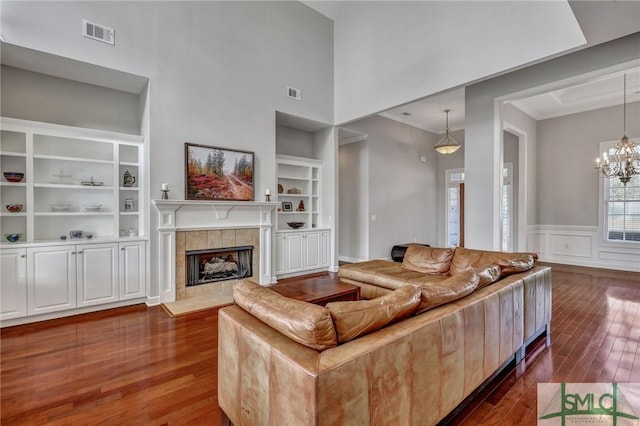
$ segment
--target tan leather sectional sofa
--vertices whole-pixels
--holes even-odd
[[[551,268],[534,265],[528,254],[511,254],[461,249],[446,253],[433,249],[429,251],[414,251],[411,245],[402,264],[386,261],[374,261],[340,267],[341,279],[361,285],[365,296],[375,299],[361,302],[335,302],[324,307],[284,298],[268,289],[249,282],[239,283],[234,291],[237,305],[219,310],[218,396],[224,419],[238,425],[431,425],[446,417],[477,388],[508,363],[522,356],[526,344],[548,329],[551,315]],[[436,268],[439,272],[419,272],[411,269]]]

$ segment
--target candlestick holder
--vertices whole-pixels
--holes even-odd
[[[169,198],[168,199],[168,194],[169,190],[161,190],[162,194],[161,199],[164,200],[168,200]]]
[[[265,194],[266,202],[270,202],[271,201],[270,198],[271,197],[270,194],[267,194],[266,196]]]

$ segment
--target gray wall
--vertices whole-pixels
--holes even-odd
[[[599,175],[594,172],[595,158],[602,154],[600,150],[600,142],[620,140],[623,132],[622,125],[623,107],[621,105],[587,112],[538,121],[538,223],[542,225],[555,225],[598,226],[598,213]],[[627,137],[640,137],[640,101],[627,105]]]
[[[1,69],[1,88],[2,116],[21,119],[134,134],[140,134],[140,125],[139,96],[129,93],[23,70],[3,65]]]
[[[437,135],[379,116],[374,116],[369,118],[349,124],[349,129],[369,135],[367,141],[369,169],[368,186],[368,216],[359,216],[358,221],[368,221],[369,227],[369,258],[388,258],[393,244],[412,242],[425,242],[434,245],[436,238],[436,154],[433,147]],[[345,223],[341,216],[340,229],[344,231],[345,227],[356,226],[357,223]],[[421,156],[426,157],[426,162],[419,161]],[[361,198],[359,202],[364,204],[367,200]],[[350,256],[345,253],[338,253],[342,256]],[[346,180],[341,178],[340,185]],[[375,222],[371,217],[376,216]]]
[[[368,145],[366,140],[339,146],[339,206],[338,253],[341,258],[345,258],[350,261],[364,260],[369,259],[369,223],[367,219],[369,215],[369,162]]]
[[[309,132],[282,126],[276,126],[276,154],[287,155],[309,158],[314,158],[314,152],[313,135]]]
[[[504,130],[503,135],[503,155],[504,163],[512,163],[513,167],[512,174],[512,216],[511,214],[512,224],[511,230],[512,236],[512,242],[511,251],[517,251],[518,243],[518,222],[519,208],[518,204],[519,184],[518,180],[519,176],[519,140],[517,136]]]
[[[333,123],[333,22],[299,2],[37,2],[3,1],[1,18],[2,36],[6,42],[150,78],[150,134],[146,135],[150,145],[151,193],[155,194],[163,181],[169,183],[174,198],[184,198],[184,141],[256,152],[256,194],[262,194],[275,183],[275,110],[325,123]],[[116,29],[115,47],[82,37],[80,29],[83,18]],[[152,255],[151,272],[151,297],[158,295],[157,258]],[[288,84],[301,90],[304,98],[300,101],[286,98]],[[158,243],[152,231],[151,253],[157,253]],[[157,226],[155,213],[150,224],[153,231]]]

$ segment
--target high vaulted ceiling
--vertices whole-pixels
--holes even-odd
[[[612,74],[587,81],[583,81],[576,85],[511,102],[537,120],[621,104],[623,100],[622,72]],[[568,2],[582,30],[587,42],[581,49],[598,44],[640,31],[640,1],[577,1]],[[464,127],[464,88],[458,88],[443,93],[387,110],[380,115],[435,133],[442,133],[445,121],[445,109],[450,109],[449,126],[453,131]],[[324,1],[302,1],[307,5],[333,20],[337,19],[345,2],[332,0]],[[640,101],[640,70],[635,69],[627,72],[627,102]]]

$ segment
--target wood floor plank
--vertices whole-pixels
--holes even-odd
[[[1,329],[0,334],[0,419],[1,425],[148,425],[218,425],[221,415],[217,402],[217,308],[170,318],[161,307],[136,306]],[[552,345],[546,348],[542,339],[530,346],[522,363],[516,368],[508,369],[474,399],[470,405],[448,421],[457,425],[501,424],[535,425],[537,420],[537,384],[548,382],[640,381],[640,274],[560,265],[553,265]],[[307,278],[289,278],[288,282]],[[317,273],[308,279],[318,279]]]

